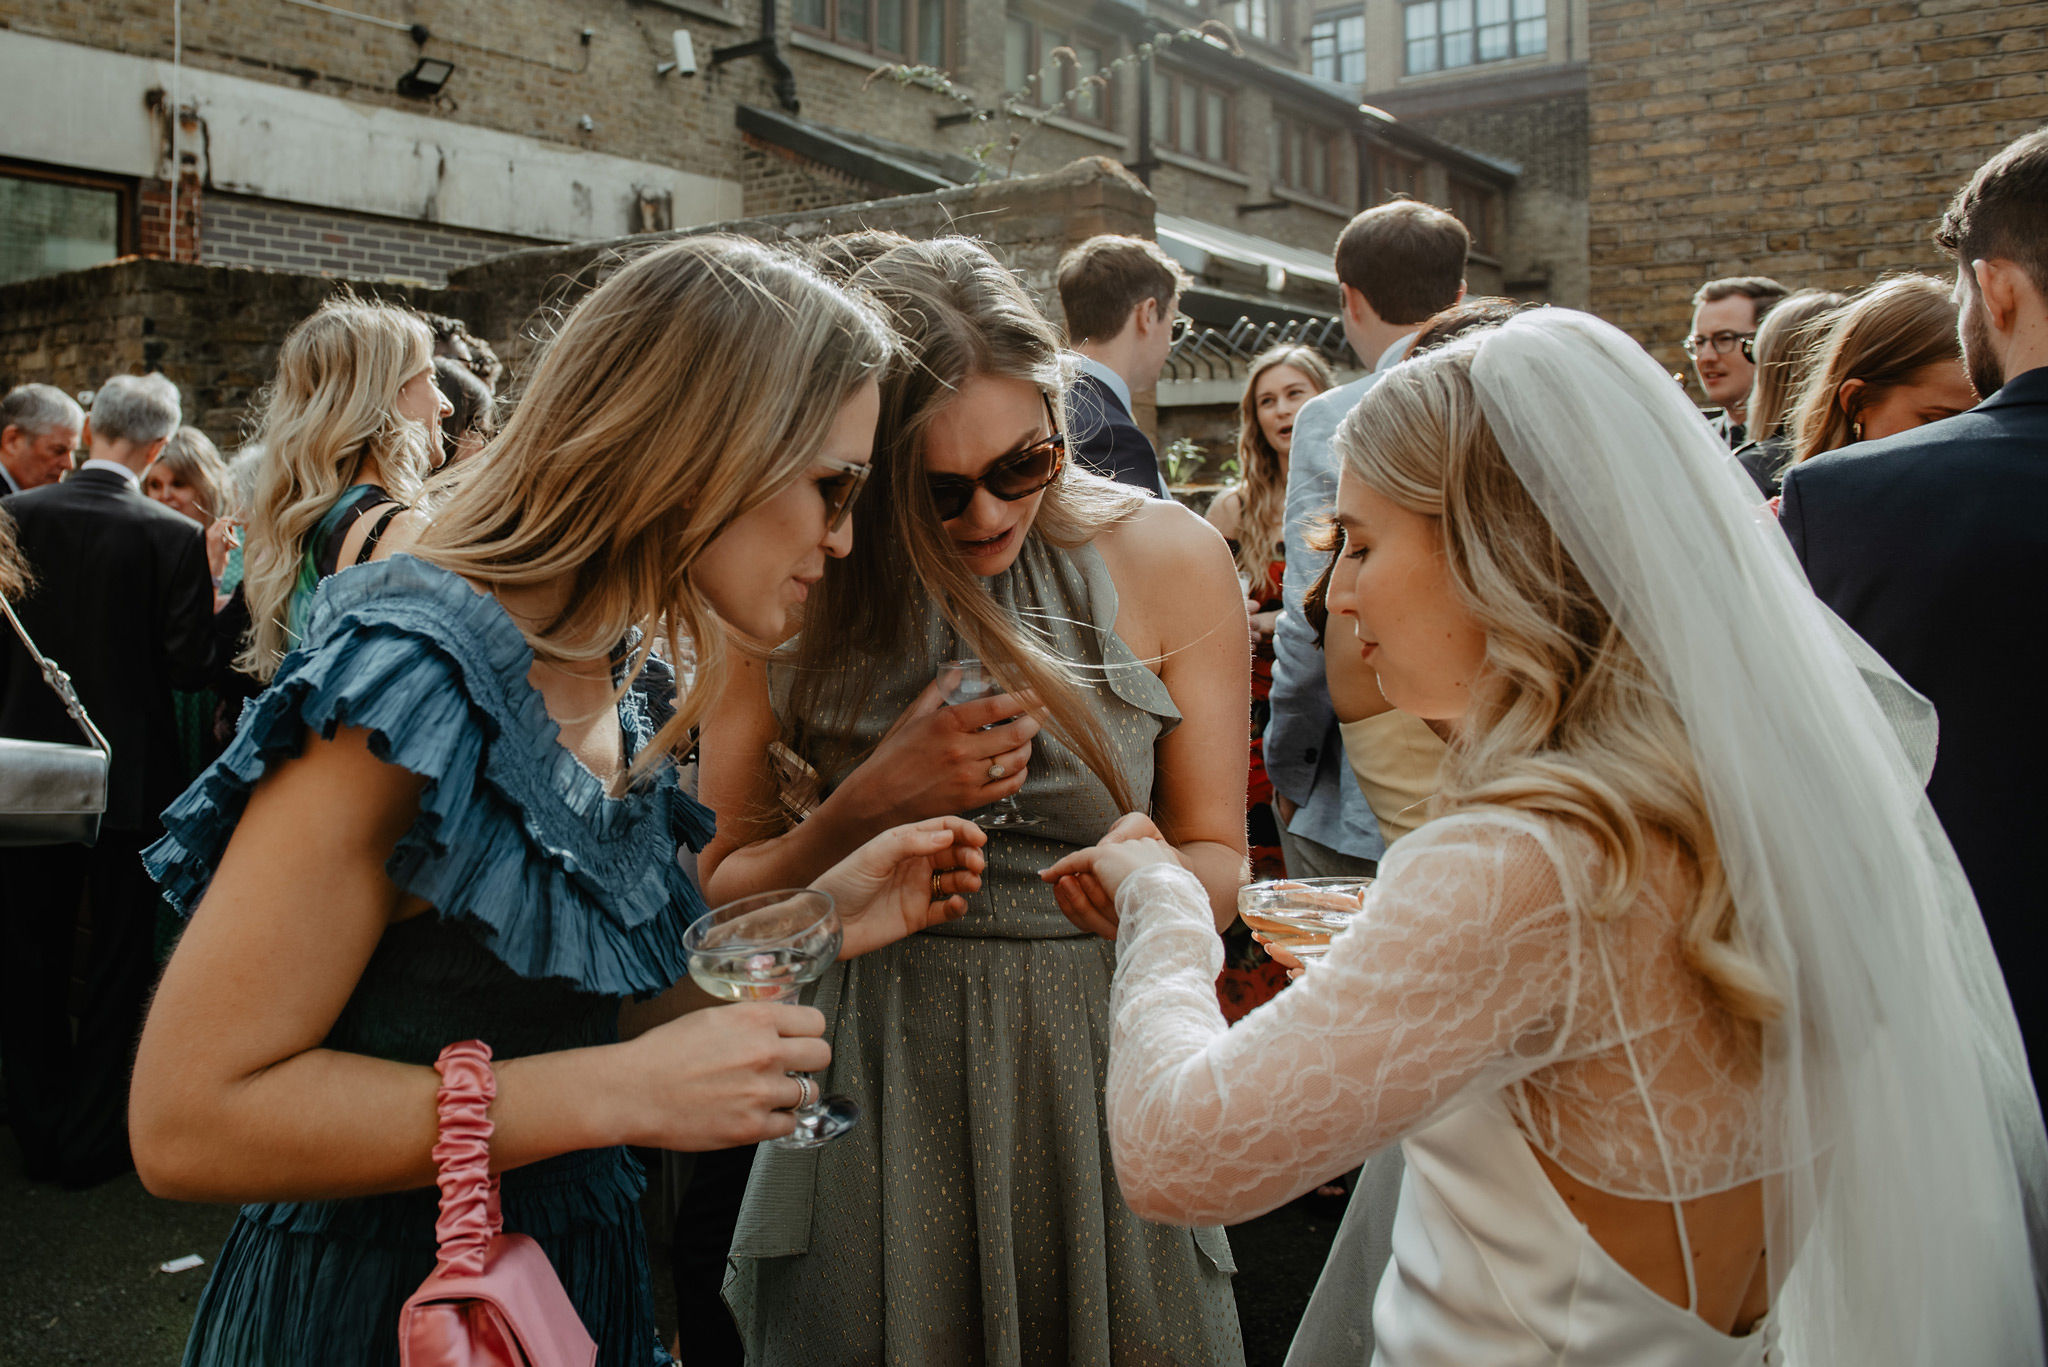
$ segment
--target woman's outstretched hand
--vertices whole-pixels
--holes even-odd
[[[875,950],[934,924],[958,918],[966,909],[966,895],[979,890],[986,860],[982,850],[988,838],[976,825],[957,816],[942,816],[892,828],[874,837],[813,882],[812,886],[834,896],[843,929],[841,960]]]
[[[970,811],[1015,794],[1023,785],[1039,722],[1028,713],[1037,701],[1031,693],[993,695],[950,706],[944,697],[959,681],[951,672],[939,674],[898,718],[870,756],[840,787],[858,794],[858,810],[877,812],[893,824]]]
[[[1132,812],[1119,819],[1096,845],[1072,852],[1038,875],[1053,886],[1057,903],[1066,917],[1080,928],[1113,940],[1119,931],[1114,898],[1123,881],[1140,868],[1163,862],[1185,867],[1179,855],[1147,815]]]
[[[703,1151],[754,1143],[792,1133],[791,1112],[804,1094],[790,1073],[822,1071],[830,1065],[831,1049],[822,1037],[826,1020],[816,1009],[791,1003],[743,1002],[697,1011],[657,1027],[619,1047],[634,1065],[615,1092],[626,1111],[620,1133],[626,1143],[682,1151]]]

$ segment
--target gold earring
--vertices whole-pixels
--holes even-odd
[[[1851,429],[1853,442],[1860,442],[1863,438],[1863,431],[1861,421],[1852,421]]]

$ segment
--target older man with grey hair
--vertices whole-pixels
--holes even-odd
[[[31,1177],[85,1187],[129,1167],[125,1120],[129,1058],[154,970],[155,889],[141,868],[139,851],[162,831],[157,816],[185,784],[171,691],[206,686],[213,665],[212,590],[200,527],[140,492],[141,477],[179,425],[182,407],[176,387],[159,375],[114,377],[100,387],[83,428],[91,456],[71,478],[0,499],[17,524],[19,545],[39,584],[17,611],[39,648],[69,671],[81,700],[112,746],[108,804],[97,845],[0,849],[0,888],[5,888],[6,914],[0,917],[0,1066],[4,1066],[8,1114]],[[37,740],[77,741],[75,728],[19,644],[9,637],[0,656],[0,734]],[[92,935],[75,1038],[66,1019],[73,944],[89,893]]]
[[[16,386],[0,398],[0,497],[59,481],[71,468],[73,453],[80,444],[84,415],[76,401],[53,384],[31,383]]]

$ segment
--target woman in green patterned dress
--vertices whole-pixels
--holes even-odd
[[[1243,876],[1249,637],[1229,555],[1220,537],[1190,512],[1067,466],[1059,409],[1065,378],[1057,335],[1010,273],[977,244],[958,239],[900,246],[866,267],[854,281],[891,314],[905,346],[883,381],[874,491],[857,510],[854,549],[811,594],[800,633],[765,661],[739,664],[705,735],[703,789],[722,819],[703,866],[716,899],[805,879],[880,829],[916,816],[971,812],[1014,795],[1038,826],[991,830],[985,884],[964,916],[828,975],[817,993],[835,1051],[829,1089],[858,1099],[864,1116],[852,1134],[819,1151],[760,1151],[739,1223],[727,1296],[757,1367],[799,1364],[1176,1364],[1234,1367],[1242,1361],[1224,1233],[1145,1223],[1124,1205],[1110,1161],[1102,1106],[1113,946],[1077,933],[1036,871],[1100,838],[1124,811],[1150,811],[1208,886],[1221,923]],[[957,676],[942,660],[978,657],[1007,692],[947,707]],[[778,777],[815,768],[824,797],[794,825],[782,813],[805,806]]]

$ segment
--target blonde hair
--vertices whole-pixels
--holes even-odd
[[[4,508],[0,508],[0,598],[12,603],[18,602],[34,586],[34,576],[26,557],[19,549],[16,522]]]
[[[1793,423],[1795,463],[1852,443],[1862,408],[1931,364],[1961,360],[1957,310],[1948,285],[1925,275],[1907,274],[1880,280],[1857,295],[1834,315],[1819,358],[1798,395]],[[1842,385],[1853,378],[1864,381],[1866,387],[1853,409],[1846,409],[1838,396]]]
[[[431,335],[424,321],[408,310],[359,299],[344,290],[289,332],[280,351],[277,375],[263,396],[258,440],[265,451],[247,521],[243,590],[252,623],[237,668],[268,681],[290,646],[289,606],[314,530],[368,464],[374,464],[387,491],[401,502],[411,502],[430,463],[427,428],[397,415],[397,396],[409,378],[431,365]]]
[[[215,444],[200,430],[188,425],[179,428],[166,443],[156,462],[194,490],[202,521],[209,524],[231,511],[228,496],[230,492],[226,463]]]
[[[879,316],[794,256],[736,237],[706,236],[675,241],[635,257],[579,302],[544,351],[517,407],[483,459],[467,463],[412,554],[486,586],[519,586],[566,578],[571,589],[557,616],[525,635],[539,658],[559,663],[602,658],[637,628],[644,634],[620,690],[632,684],[659,638],[670,660],[695,659],[696,676],[674,715],[623,778],[629,784],[679,743],[721,690],[727,629],[690,583],[694,560],[733,520],[773,498],[811,468],[845,402],[883,372],[894,342]]]
[[[1009,691],[1036,690],[1041,718],[1109,790],[1121,811],[1134,808],[1134,794],[1071,666],[1022,629],[963,565],[944,535],[922,461],[925,435],[934,418],[971,376],[984,375],[1025,380],[1060,404],[1066,379],[1058,336],[1011,273],[974,240],[953,238],[903,245],[878,258],[853,278],[891,317],[904,346],[883,382],[872,491],[854,509],[855,540],[849,557],[830,566],[808,605],[795,647],[796,671],[790,713],[799,722],[852,722],[873,690],[877,669],[904,654],[915,612],[928,600]],[[1143,504],[1142,494],[1075,468],[1071,460],[1043,495],[1028,535],[1060,548],[1077,548]]]
[[[1680,930],[1684,957],[1734,1016],[1758,1023],[1776,1018],[1784,1004],[1776,980],[1741,936],[1701,783],[1682,721],[1505,458],[1481,410],[1471,382],[1472,347],[1457,347],[1413,359],[1382,379],[1340,427],[1334,442],[1348,472],[1405,509],[1438,520],[1446,563],[1462,604],[1485,633],[1487,676],[1443,762],[1439,811],[1494,807],[1543,816],[1572,825],[1590,835],[1603,859],[1605,882],[1589,914],[1606,920],[1634,903],[1648,870],[1655,835],[1666,837],[1699,868],[1699,886]]]
[[[1787,420],[1799,389],[1812,367],[1836,312],[1847,302],[1847,295],[1814,289],[1795,292],[1776,305],[1759,326],[1752,345],[1755,376],[1747,408],[1748,432],[1760,440],[1775,436]]]
[[[1281,539],[1287,479],[1283,458],[1269,442],[1258,419],[1256,391],[1261,378],[1271,370],[1284,365],[1302,372],[1320,393],[1330,389],[1334,379],[1327,363],[1319,353],[1305,346],[1284,344],[1267,349],[1252,361],[1240,401],[1236,450],[1239,472],[1240,499],[1236,557],[1239,569],[1250,576],[1255,587],[1265,582],[1274,546]]]

